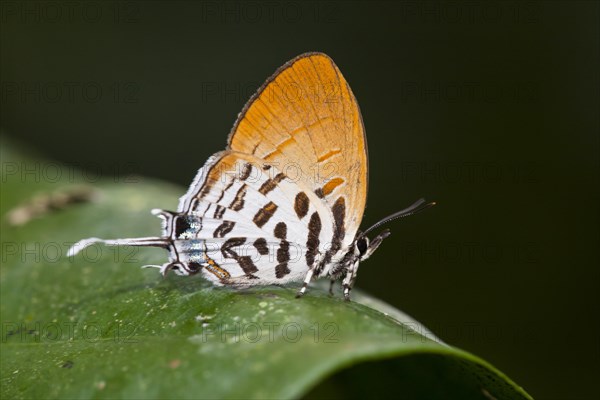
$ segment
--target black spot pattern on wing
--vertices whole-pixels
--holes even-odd
[[[202,265],[200,263],[191,261],[187,263],[187,268],[191,276],[192,275],[198,273],[202,269]]]
[[[275,269],[275,274],[276,278],[282,278],[291,272],[288,267],[288,263],[290,259],[289,246],[289,242],[286,240],[287,236],[287,225],[283,222],[279,222],[276,226],[274,230],[274,236],[279,239],[281,239],[280,245],[277,251],[277,258],[278,264]]]
[[[328,264],[331,260],[332,256],[340,250],[342,242],[345,236],[345,227],[344,223],[345,217],[345,202],[344,197],[339,197],[334,204],[332,208],[332,211],[334,219],[333,236],[331,245],[330,249],[326,253],[323,261],[323,265]]]
[[[306,254],[306,258],[307,264],[309,268],[313,268],[315,259],[318,252],[318,248],[320,243],[319,237],[322,226],[321,221],[319,214],[315,211],[311,216],[309,223],[308,230],[308,234],[306,246],[307,248]]]
[[[267,243],[265,239],[266,238],[258,238],[253,244],[254,246],[257,250],[260,255],[266,255],[269,253]]]
[[[260,187],[259,192],[264,195],[268,194],[271,191],[286,177],[284,173],[279,172],[275,177],[264,182],[262,186]]]
[[[274,231],[274,236],[279,239],[285,240],[287,235],[287,226],[284,222],[280,222],[275,226]]]
[[[217,204],[213,217],[216,219],[222,219],[224,212],[225,214],[226,209],[225,207],[218,205]]]
[[[294,205],[294,209],[299,219],[305,218],[304,217],[308,213],[309,207],[309,199],[307,195],[303,192],[300,192],[296,195]]]
[[[245,181],[250,175],[252,169],[252,165],[249,163],[245,163],[242,170],[240,175],[240,179],[241,181]]]
[[[247,185],[243,184],[238,191],[234,199],[230,205],[230,208],[235,211],[240,211],[244,206],[244,197],[246,193],[247,189]]]
[[[175,217],[175,237],[179,238],[179,237],[189,229],[190,229],[190,225],[187,217],[183,215],[179,215]]]
[[[260,209],[258,211],[254,217],[253,222],[260,228],[266,224],[274,214],[278,207],[272,202],[270,202]]]
[[[235,222],[231,221],[225,221],[220,225],[219,225],[213,234],[214,238],[222,238],[230,232],[234,228],[235,224]]]
[[[232,180],[221,192],[219,196],[219,197],[215,203],[220,203],[220,202],[224,196],[227,191],[231,188],[231,186],[236,182]]]
[[[229,238],[222,246],[221,251],[225,258],[231,258],[238,262],[238,263],[246,275],[251,278],[258,278],[252,274],[257,272],[258,268],[254,264],[250,256],[241,256],[232,248],[243,245],[246,241],[246,238],[241,237]]]

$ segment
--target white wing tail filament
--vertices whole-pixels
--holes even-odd
[[[154,267],[159,268],[162,275],[166,275],[171,270],[180,275],[191,275],[199,272],[201,268],[201,264],[194,262],[181,262],[174,241],[176,237],[180,236],[182,231],[189,228],[186,218],[173,212],[165,210],[155,209],[151,212],[163,220],[163,237],[150,237],[115,239],[108,240],[97,238],[90,238],[82,240],[74,244],[68,251],[67,256],[73,256],[80,252],[87,247],[98,243],[110,246],[158,247],[168,250],[170,254],[170,258],[169,262],[162,265],[147,265],[143,267]]]
[[[77,254],[87,247],[97,243],[99,243],[110,246],[127,246],[150,247],[158,247],[168,249],[172,245],[173,233],[175,229],[176,214],[169,211],[157,209],[153,209],[151,213],[163,219],[163,231],[164,237],[152,237],[132,238],[114,239],[108,240],[97,238],[92,238],[84,239],[74,244],[68,251],[67,256],[73,256]]]
[[[98,238],[92,238],[84,239],[74,244],[69,250],[67,254],[68,257],[76,255],[84,249],[94,244],[99,243],[110,246],[129,246],[152,247],[158,247],[168,249],[170,242],[168,239],[157,237],[146,237],[144,238],[126,238],[122,239],[106,240]]]

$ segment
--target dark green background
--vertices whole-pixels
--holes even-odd
[[[598,2],[295,2],[74,2],[69,3],[5,2],[2,7],[2,132],[53,158],[91,171],[89,178],[134,172],[187,185],[210,154],[223,149],[232,123],[248,97],[280,64],[305,51],[324,51],[334,59],[349,82],[361,106],[368,136],[370,160],[370,187],[365,226],[423,196],[439,203],[435,210],[392,224],[393,235],[362,268],[357,285],[416,317],[445,340],[488,359],[538,398],[588,398],[597,392],[596,380],[600,371],[598,282],[599,62]]]

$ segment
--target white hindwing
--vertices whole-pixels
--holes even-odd
[[[331,249],[335,229],[333,213],[325,203],[299,179],[292,180],[275,167],[258,158],[245,154],[228,151],[213,155],[198,173],[187,194],[180,199],[178,214],[184,219],[174,231],[178,259],[183,262],[194,262],[202,264],[202,274],[215,283],[241,286],[257,284],[280,283],[302,280],[309,269],[323,264],[324,259],[328,257],[327,264],[339,257],[339,247]]]

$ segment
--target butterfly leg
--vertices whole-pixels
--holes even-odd
[[[350,301],[350,292],[352,288],[352,286],[348,283],[344,282],[347,280],[345,278],[343,285],[342,283],[344,299],[346,301]]]
[[[347,271],[345,276],[342,282],[343,294],[345,301],[350,301],[350,293],[353,287],[356,277],[358,266],[358,262],[355,262]]]
[[[335,285],[335,280],[333,279],[330,280],[329,295],[332,296],[334,295],[333,291],[334,283]]]
[[[299,298],[303,296],[306,291],[306,289],[312,278],[313,274],[313,269],[309,269],[305,277],[302,288],[299,290],[296,296],[296,298]]]

